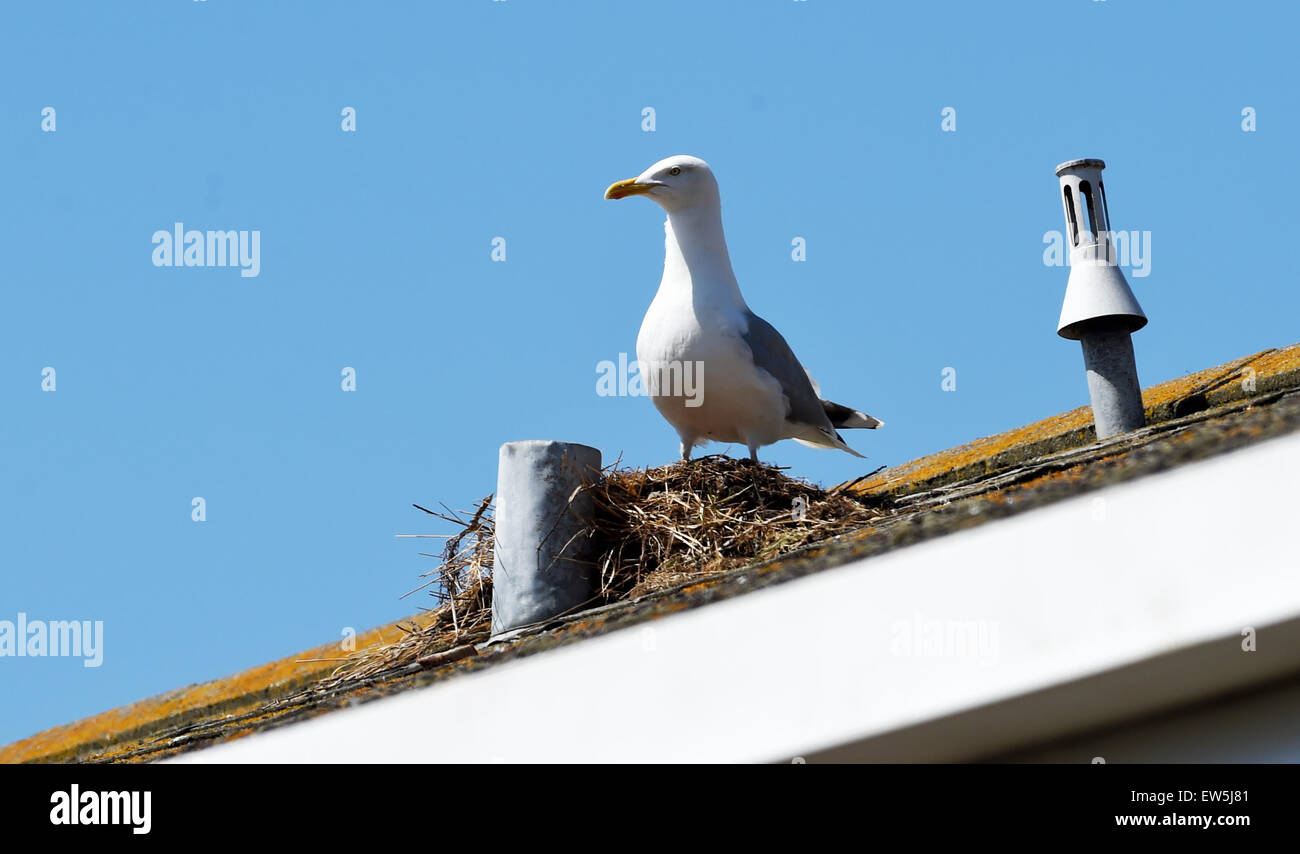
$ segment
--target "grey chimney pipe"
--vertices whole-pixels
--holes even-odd
[[[500,447],[496,500],[492,631],[494,635],[549,619],[590,601],[596,593],[595,546],[585,532],[593,512],[592,500],[581,487],[584,479],[594,481],[601,469],[601,451],[585,445],[544,440],[509,442]]]
[[[1104,439],[1145,426],[1145,419],[1131,336],[1148,322],[1117,264],[1102,173],[1106,163],[1098,159],[1077,159],[1060,164],[1055,171],[1060,180],[1069,243],[1071,269],[1057,331],[1062,338],[1081,341],[1097,438]]]

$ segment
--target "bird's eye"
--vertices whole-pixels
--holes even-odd
[[[670,168],[669,173],[670,175],[675,176],[680,175],[682,171],[681,167],[675,166]]]

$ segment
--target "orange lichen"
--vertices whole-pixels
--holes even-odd
[[[1094,440],[1091,409],[1085,406],[1020,428],[976,440],[959,447],[935,453],[844,486],[856,492],[900,495],[996,471],[1045,454],[1088,444]],[[1300,343],[1280,350],[1267,350],[1247,358],[1162,383],[1142,391],[1148,424],[1158,423],[1183,414],[1184,407],[1208,408],[1292,384],[1300,374]]]
[[[183,725],[194,719],[215,714],[238,715],[260,708],[268,698],[310,683],[334,670],[341,655],[337,642],[246,670],[230,676],[172,691],[47,730],[0,748],[0,763],[68,759],[98,745],[102,754],[111,755],[113,745],[132,738],[134,734],[152,734]],[[420,621],[423,617],[414,616],[358,635],[355,639],[358,650],[380,645],[402,631],[398,626]]]

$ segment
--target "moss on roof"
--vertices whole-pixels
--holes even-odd
[[[203,683],[191,685],[44,731],[0,748],[0,763],[78,761],[93,757],[110,757],[122,751],[122,745],[166,744],[183,738],[186,729],[198,722],[232,719],[262,707],[269,701],[305,687],[336,669],[343,654],[337,642]],[[379,648],[424,618],[414,617],[382,626],[356,636],[356,649]]]
[[[866,493],[906,494],[996,472],[1048,454],[1093,443],[1096,437],[1090,407],[1085,406],[1029,425],[942,451],[855,481],[851,488]],[[1152,386],[1142,392],[1148,426],[1237,401],[1300,385],[1300,343],[1283,349],[1267,349],[1249,357]]]
[[[1270,351],[1145,389],[1148,427],[1098,443],[1086,407],[889,469],[841,487],[890,500],[895,512],[856,531],[757,564],[560,619],[500,642],[479,646],[478,654],[407,665],[335,693],[303,692],[335,669],[341,653],[335,643],[226,677],[175,691],[42,732],[0,749],[0,762],[147,761],[220,740],[228,740],[399,691],[407,690],[782,582],[980,524],[1085,492],[1300,429],[1300,345]],[[376,648],[429,618],[415,617],[372,630],[358,638],[358,649]]]

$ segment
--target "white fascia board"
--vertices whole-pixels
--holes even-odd
[[[1296,556],[1297,486],[1300,481],[1300,434],[1293,434],[814,575],[352,708],[177,757],[188,762],[749,762],[804,756],[937,761],[977,758],[1209,696],[1300,669],[1300,647],[1270,642],[1268,626],[1296,626],[1300,613],[1300,558]],[[966,715],[973,725],[944,727],[936,738],[922,737],[926,722],[960,721]],[[1084,685],[1092,703],[1076,703],[1058,690],[1073,683]],[[1259,629],[1258,652],[1242,651],[1242,631]],[[928,649],[936,630],[950,642]],[[972,645],[953,641],[973,627]],[[979,714],[1000,709],[995,726]]]

